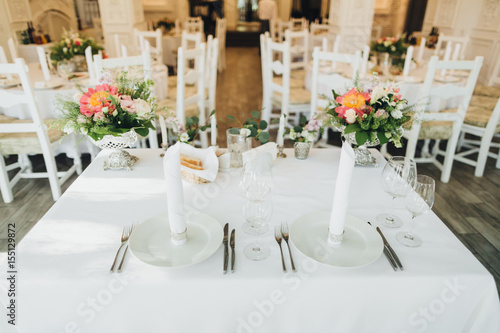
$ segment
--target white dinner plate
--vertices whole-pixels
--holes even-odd
[[[137,227],[132,234],[129,241],[130,249],[135,256],[140,260],[151,265],[163,267],[177,267],[190,265],[198,263],[210,257],[219,247],[222,243],[223,235],[223,231],[219,222],[210,216],[199,212],[190,211],[186,214],[187,226],[187,241],[182,245],[174,245],[171,243],[170,228],[167,213],[161,214],[146,220]]]
[[[364,221],[354,216],[347,215],[342,243],[337,246],[330,246],[327,241],[330,216],[331,212],[325,211],[320,211],[307,214],[294,221],[290,229],[290,236],[293,243],[298,250],[311,259],[330,266],[346,268],[358,267],[370,264],[379,258],[383,250],[383,242],[380,236],[375,229]]]
[[[456,83],[462,81],[462,78],[454,76],[448,75],[444,76],[436,76],[434,79],[435,81],[445,83]]]

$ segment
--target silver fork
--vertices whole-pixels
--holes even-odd
[[[110,273],[113,273],[115,266],[116,265],[118,256],[123,246],[127,241],[130,235],[131,231],[130,228],[132,227],[124,227],[122,233],[121,240],[121,244],[116,254],[112,265],[110,269]]]
[[[276,226],[275,229],[275,238],[279,245],[281,254],[282,263],[283,271],[285,272],[287,271],[286,268],[284,260],[284,258],[281,244],[282,240],[282,236],[280,230],[278,226]]]
[[[121,273],[122,269],[129,246],[127,243],[127,247],[126,247],[121,261],[117,271],[119,273]],[[129,229],[128,235],[126,236],[126,240],[127,242],[129,238],[133,231],[135,227],[135,225],[131,225]]]
[[[281,232],[282,236],[286,243],[288,248],[293,272],[296,272],[296,270],[292,256],[288,240],[289,238],[289,233],[288,226],[286,222],[283,222],[281,226]]]

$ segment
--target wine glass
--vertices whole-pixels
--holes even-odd
[[[393,156],[387,163],[382,171],[381,182],[384,191],[391,195],[393,199],[404,197],[413,186],[415,181],[417,172],[416,169],[416,164],[412,159],[402,156]],[[397,228],[403,225],[402,219],[392,214],[385,213],[377,216],[377,221],[384,226],[391,228]]]
[[[422,239],[419,237],[413,234],[414,221],[416,217],[428,212],[433,206],[435,195],[435,181],[431,177],[423,175],[418,175],[413,189],[405,196],[405,205],[411,214],[412,216],[412,222],[408,231],[409,232],[401,232],[396,235],[397,240],[405,246],[414,247],[419,247],[422,243]]]
[[[255,185],[268,186],[271,192],[272,192],[274,188],[274,182],[272,173],[271,169],[272,163],[272,158],[270,154],[262,154],[246,163],[243,169],[241,178],[239,184],[240,189],[243,195],[246,195],[247,190],[250,186]]]
[[[246,257],[252,260],[262,260],[268,257],[270,253],[270,248],[259,243],[259,235],[266,232],[268,228],[268,223],[271,217],[273,209],[272,200],[269,187],[264,186],[260,185],[253,185],[248,188],[246,198],[246,202],[244,208],[244,214],[246,222],[243,227],[245,232],[257,235],[255,242],[246,246],[243,251]]]

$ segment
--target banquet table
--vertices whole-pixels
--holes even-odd
[[[244,199],[238,187],[242,169],[233,169],[227,173],[220,172],[213,183],[199,184],[183,181],[185,206],[211,216],[221,224],[236,229],[236,261],[234,273],[223,274],[223,247],[206,260],[190,266],[169,268],[148,265],[129,253],[123,273],[110,274],[109,269],[119,245],[123,227],[166,213],[166,190],[162,160],[158,149],[137,149],[128,151],[139,158],[132,171],[101,169],[109,151],[102,151],[91,164],[17,246],[16,327],[20,332],[352,332],[500,332],[500,305],[494,279],[491,275],[432,211],[418,218],[415,232],[425,240],[420,248],[407,248],[396,242],[395,235],[400,230],[383,228],[384,233],[404,264],[404,271],[395,272],[383,255],[364,267],[342,268],[322,264],[303,255],[291,244],[297,272],[290,272],[290,263],[287,256],[288,274],[282,272],[279,248],[271,230],[259,237],[271,247],[271,256],[262,262],[245,259],[241,249],[255,238],[242,232]],[[274,207],[270,229],[286,220],[292,227],[296,219],[310,212],[331,210],[341,149],[312,149],[307,160],[294,159],[292,149],[285,149],[288,158],[274,160],[272,168],[274,181],[273,200]],[[349,194],[348,214],[376,224],[375,216],[388,210],[404,217],[406,228],[411,215],[398,205],[394,206],[389,195],[383,192],[379,179],[385,161],[378,151],[371,150],[379,164],[378,168],[355,167]],[[3,278],[0,282],[0,301],[5,308],[10,301],[7,297],[10,282]],[[14,330],[3,318],[0,331]],[[320,251],[332,251],[325,242],[319,241]],[[4,273],[9,270],[4,262],[1,267]]]

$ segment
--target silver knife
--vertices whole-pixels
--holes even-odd
[[[377,227],[376,230],[378,231],[382,238],[385,246],[391,255],[394,259],[397,264],[398,267],[402,270],[404,270],[404,268],[399,258],[386,239],[379,227]]]
[[[395,261],[387,247],[384,241],[384,248],[383,250],[384,254],[394,270],[395,271],[397,271],[398,267]],[[371,226],[373,225],[368,221],[367,223]]]
[[[228,223],[226,223],[224,227],[224,236],[223,240],[224,248],[224,256],[223,269],[225,275],[227,273],[228,259],[228,254],[229,256],[228,249]]]
[[[235,229],[233,229],[230,236],[231,257],[231,270],[232,274],[234,272],[235,256]]]

